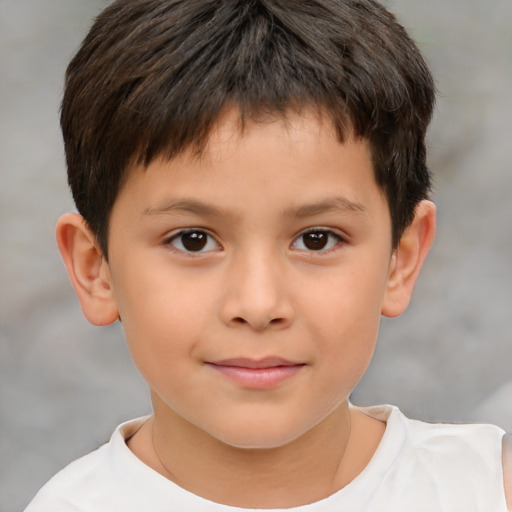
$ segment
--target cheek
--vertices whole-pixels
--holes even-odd
[[[335,381],[341,375],[354,386],[364,372],[372,357],[379,329],[381,304],[385,288],[385,272],[371,272],[369,266],[363,264],[360,271],[354,268],[348,273],[340,272],[336,275],[332,275],[328,286],[318,286],[312,295],[317,300],[311,300],[303,306],[309,311],[310,329],[317,331],[310,334],[319,342],[317,348],[321,354],[322,360],[328,366]]]
[[[337,405],[341,399],[348,399],[350,395],[366,371],[371,360],[375,349],[379,326],[379,321],[374,318],[357,318],[354,314],[348,321],[340,316],[337,322],[333,321],[328,331],[324,329],[323,336],[323,342],[319,348],[320,373],[325,376],[321,382],[320,396],[324,396],[326,400],[326,409],[331,409]]]
[[[313,277],[303,288],[302,310],[313,322],[317,322],[319,327],[328,331],[350,331],[354,334],[358,332],[375,331],[380,319],[380,312],[386,287],[387,270],[383,268],[374,268],[368,264],[361,264],[357,265],[347,265],[347,269],[342,268],[335,272],[328,272],[324,275]]]
[[[119,295],[123,298],[118,302],[126,339],[134,361],[139,370],[149,382],[169,378],[169,372],[182,364],[183,358],[192,353],[204,327],[201,323],[206,309],[205,296],[178,279],[163,279],[161,273],[159,280],[153,275],[139,274],[137,281],[125,285]]]

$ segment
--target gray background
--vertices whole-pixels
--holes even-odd
[[[67,189],[58,122],[58,111],[65,65],[95,15],[106,2],[95,0],[0,0],[0,322],[0,512],[21,510],[39,487],[64,464],[105,441],[119,421],[150,411],[147,390],[130,361],[119,325],[100,329],[89,326],[82,316],[55,247],[53,229],[58,215],[73,208]],[[391,0],[386,3],[397,13],[424,51],[437,78],[441,93],[437,114],[430,132],[430,165],[436,174],[435,198],[439,211],[438,237],[408,312],[401,319],[383,321],[380,343],[370,369],[353,396],[354,403],[395,403],[412,416],[428,420],[494,422],[512,431],[512,2],[508,0]]]

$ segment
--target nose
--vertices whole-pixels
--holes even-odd
[[[235,258],[230,262],[227,278],[224,283],[225,291],[221,308],[222,321],[232,327],[246,326],[256,331],[263,331],[267,329],[282,329],[287,327],[293,322],[294,312],[288,287],[288,281],[285,270],[278,257],[266,253],[254,251],[250,254]]]

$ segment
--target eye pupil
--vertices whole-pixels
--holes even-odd
[[[185,249],[189,251],[200,251],[206,246],[207,242],[207,234],[200,232],[188,232],[190,233],[185,233],[181,235],[181,241]]]
[[[311,250],[320,250],[326,247],[329,238],[327,233],[323,232],[311,232],[303,235],[303,242],[306,247]]]

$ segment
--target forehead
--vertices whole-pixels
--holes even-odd
[[[154,160],[160,166],[166,162],[175,167],[183,167],[198,169],[205,169],[214,167],[235,157],[237,152],[244,153],[245,158],[252,152],[261,157],[269,154],[275,160],[289,158],[295,154],[299,145],[303,157],[307,154],[314,160],[320,161],[326,155],[332,154],[334,148],[347,141],[356,141],[353,129],[348,122],[342,125],[323,107],[318,105],[291,107],[282,112],[259,110],[250,110],[244,111],[235,105],[228,104],[222,110],[216,121],[206,134],[199,136],[196,140],[177,151],[168,154],[164,152],[154,157],[148,162],[129,166],[128,173],[150,167]],[[370,154],[368,140],[357,139],[365,149]],[[240,173],[247,169],[247,160],[240,168]]]
[[[332,114],[323,104],[308,102],[301,104],[297,102],[293,102],[282,110],[268,109],[260,105],[251,105],[243,107],[233,102],[227,102],[220,110],[214,121],[201,127],[190,127],[191,137],[180,137],[176,140],[176,134],[173,129],[165,135],[157,133],[158,141],[151,138],[140,141],[139,149],[131,155],[129,164],[126,168],[126,175],[137,168],[148,166],[155,160],[194,159],[202,161],[225,149],[229,143],[241,139],[254,132],[254,127],[260,128],[265,126],[267,131],[273,128],[284,129],[290,137],[305,127],[311,132],[315,131],[332,132],[342,142],[347,138],[353,137],[354,131],[350,118]],[[162,148],[155,152],[156,147]],[[279,138],[283,139],[282,132]]]
[[[199,152],[192,146],[171,159],[161,156],[146,166],[139,165],[132,168],[120,195],[131,194],[133,201],[137,195],[143,212],[153,212],[166,209],[169,204],[216,203],[219,210],[226,208],[230,200],[243,195],[247,207],[251,204],[263,209],[262,198],[269,204],[280,204],[283,211],[294,209],[305,215],[314,211],[313,205],[318,203],[341,206],[354,212],[367,209],[364,203],[373,202],[372,195],[380,196],[380,190],[376,185],[368,142],[351,135],[342,143],[330,118],[319,110],[306,110],[299,113],[289,113],[285,116],[270,114],[255,120],[244,120],[236,108],[225,111],[209,134],[206,144]]]
[[[235,105],[227,105],[222,111],[209,133],[205,143],[196,148],[192,147],[188,151],[190,155],[197,158],[221,156],[225,151],[229,151],[229,146],[247,142],[259,143],[258,139],[271,138],[283,145],[283,151],[301,139],[301,144],[307,140],[309,144],[318,144],[323,137],[329,143],[336,140],[341,143],[347,138],[353,138],[353,130],[348,124],[338,128],[336,120],[323,107],[318,105],[290,107],[282,112],[259,110],[245,112]]]

